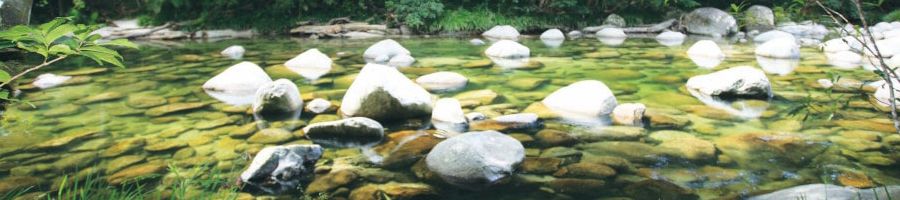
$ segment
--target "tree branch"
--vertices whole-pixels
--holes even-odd
[[[68,56],[63,55],[58,57],[54,59],[43,63],[34,67],[28,69],[10,78],[8,82],[0,83],[0,88],[7,85],[8,83],[12,82],[17,79],[22,77],[23,76],[28,73],[39,69],[50,65],[54,63],[62,60],[66,58]]]

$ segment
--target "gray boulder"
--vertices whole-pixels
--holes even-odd
[[[626,27],[626,22],[624,18],[616,14],[611,14],[604,20],[603,25],[609,25],[617,27]]]
[[[253,104],[253,115],[256,120],[271,121],[296,119],[301,115],[303,108],[303,102],[300,96],[299,90],[294,83],[286,79],[280,79],[265,85],[264,85],[257,90],[256,99]]]
[[[807,185],[802,185],[780,190],[770,193],[749,198],[749,200],[770,200],[793,199],[818,200],[823,200],[830,199],[835,200],[868,199],[890,199],[889,196],[896,196],[896,194],[900,194],[900,186],[890,186],[868,189],[858,189],[850,187],[844,187],[828,184],[809,184]]]
[[[384,129],[381,124],[374,120],[363,117],[354,117],[335,121],[315,123],[306,126],[303,130],[307,138],[318,144],[335,147],[353,147],[368,146],[379,143],[384,139]]]
[[[426,157],[426,164],[429,169],[441,177],[445,182],[458,187],[471,190],[482,190],[494,185],[503,183],[507,178],[511,176],[517,167],[524,159],[525,149],[519,141],[511,137],[495,131],[485,131],[481,132],[471,132],[452,137],[436,145]]]
[[[775,20],[773,11],[769,8],[765,6],[759,5],[755,5],[748,8],[744,13],[743,19],[745,28],[748,31],[752,31],[754,30],[762,32],[774,29],[775,28],[774,24]]]
[[[481,35],[491,40],[517,40],[520,34],[516,29],[517,28],[507,25],[498,25],[500,26],[495,26],[490,29]]]
[[[687,81],[686,86],[687,90],[694,96],[707,97],[741,97],[764,98],[772,97],[771,84],[763,71],[749,66],[738,66],[704,75],[700,75],[692,77]]]
[[[245,184],[245,188],[249,190],[253,190],[271,194],[279,194],[294,190],[301,187],[301,183],[309,181],[314,177],[315,162],[322,157],[323,149],[318,145],[287,145],[285,146],[279,146],[267,147],[261,150],[255,157],[247,169],[241,174],[240,179],[241,183]]]
[[[738,28],[735,18],[726,12],[723,11],[716,8],[708,7],[699,8],[682,17],[681,23],[689,33],[718,37],[727,36],[737,32]]]
[[[346,117],[367,117],[382,122],[430,115],[432,107],[432,95],[423,88],[409,79],[395,68],[383,65],[370,63],[363,67],[363,68],[347,90],[342,100],[340,108],[340,113]]]

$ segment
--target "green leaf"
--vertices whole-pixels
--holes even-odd
[[[8,82],[11,78],[10,74],[8,72],[0,70],[0,82],[4,82],[4,83]]]
[[[43,34],[45,35],[49,34],[51,30],[52,30],[58,26],[65,23],[66,21],[68,21],[63,18],[57,18],[55,19],[50,21],[46,23],[42,24],[38,26],[38,29],[42,30]]]
[[[91,45],[93,46],[86,46],[79,49],[83,52],[94,52],[112,55],[113,57],[117,58],[121,58],[123,57],[119,55],[119,53],[114,50],[101,46]]]
[[[82,55],[90,58],[96,61],[101,64],[106,63],[108,63],[116,66],[122,68],[124,68],[124,64],[122,63],[121,58],[118,54],[115,55],[101,52],[91,51],[81,51]]]
[[[58,44],[53,46],[49,49],[49,53],[52,54],[56,55],[58,54],[69,55],[78,53],[76,52],[69,47],[68,45],[64,44]]]
[[[117,39],[115,40],[114,40],[102,43],[99,45],[108,46],[116,46],[129,48],[136,49],[139,47],[135,44],[126,39]]]
[[[19,25],[3,31],[0,31],[0,39],[12,41],[18,41],[29,35],[31,32],[31,28],[23,25]]]
[[[17,47],[26,51],[39,54],[43,56],[45,58],[47,58],[49,53],[46,49],[43,49],[43,47],[40,47],[21,42],[17,42]]]
[[[46,42],[45,45],[49,46],[49,45],[63,36],[64,36],[71,33],[76,30],[76,26],[69,24],[62,24],[58,26],[49,31],[45,37]]]

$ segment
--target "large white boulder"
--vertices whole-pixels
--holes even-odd
[[[738,32],[738,25],[734,17],[727,13],[716,8],[708,7],[698,8],[684,16],[681,21],[682,24],[689,33],[713,36],[714,37],[718,37],[727,36],[732,34]]]
[[[55,87],[63,84],[68,80],[72,78],[71,76],[59,75],[54,74],[50,73],[44,73],[46,74],[42,74],[35,78],[35,79],[32,83],[34,86],[39,88],[44,89]]]
[[[735,97],[767,98],[772,97],[771,85],[764,72],[755,68],[747,66],[738,66],[708,74],[691,77],[686,83],[686,87],[690,93],[696,96],[708,98],[711,97],[724,97],[728,98]]]
[[[266,74],[264,70],[254,63],[248,62],[242,62],[228,68],[222,72],[205,82],[202,87],[208,94],[217,99],[229,104],[240,105],[246,105],[252,103],[257,90],[264,85],[271,83],[272,79]]]
[[[285,67],[309,80],[314,80],[326,74],[331,70],[333,62],[330,57],[321,52],[317,49],[313,48],[306,51],[300,54],[284,63]]]
[[[456,91],[465,88],[469,80],[464,76],[458,73],[454,72],[436,72],[434,73],[428,74],[420,77],[416,79],[416,82],[427,90],[433,92],[447,92]]]
[[[432,114],[431,121],[437,130],[441,130],[452,134],[448,135],[453,135],[455,133],[465,133],[468,129],[468,121],[462,109],[459,101],[453,98],[443,98],[436,101]]]
[[[694,44],[688,49],[687,54],[690,55],[707,57],[716,58],[722,58],[726,57],[726,56],[719,46],[714,42],[710,40],[700,40]]]
[[[519,33],[514,27],[507,25],[498,25],[500,26],[495,26],[490,29],[482,34],[482,36],[492,40],[517,40],[520,34]]]
[[[252,106],[254,118],[259,121],[264,121],[293,120],[299,118],[303,110],[303,102],[299,90],[295,84],[289,80],[285,79],[279,79],[262,86],[256,91],[256,99]]]
[[[523,58],[530,57],[530,50],[529,48],[514,41],[508,40],[500,40],[491,45],[488,49],[485,50],[485,55],[490,57],[503,58]]]
[[[675,46],[682,45],[686,37],[686,35],[680,32],[670,31],[666,30],[655,37],[656,40],[661,44],[665,46]]]
[[[261,149],[255,156],[247,169],[240,174],[240,181],[248,187],[271,194],[280,194],[286,192],[296,190],[304,181],[310,181],[314,178],[315,164],[322,156],[323,152],[323,148],[318,145],[295,145],[276,146],[268,147]]]
[[[393,57],[400,55],[411,55],[410,51],[405,48],[400,44],[394,40],[390,39],[386,39],[376,43],[371,46],[364,52],[363,56],[366,62],[373,63],[385,64],[389,62]]]
[[[514,138],[495,131],[485,131],[481,132],[471,132],[452,137],[439,143],[430,151],[425,160],[427,168],[436,174],[446,182],[457,187],[472,190],[481,190],[500,183],[505,179],[513,174],[525,158],[525,150],[522,144]]]
[[[564,118],[580,120],[593,120],[607,117],[613,110],[618,105],[615,97],[611,90],[602,82],[594,80],[585,80],[574,83],[562,88],[558,89],[542,100],[542,103],[549,109]]]
[[[599,38],[623,38],[627,37],[626,33],[621,29],[619,28],[615,28],[609,27],[611,28],[604,28],[596,32],[595,35]]]
[[[710,69],[715,67],[722,63],[725,60],[726,56],[716,43],[710,40],[702,40],[697,42],[690,47],[687,52],[688,58],[692,60],[696,64],[700,67]]]
[[[825,52],[828,53],[835,53],[843,51],[850,51],[851,49],[850,44],[849,46],[849,41],[844,41],[851,38],[849,37],[845,37],[843,38],[838,38],[829,40],[821,44],[820,45],[820,49]]]
[[[245,52],[245,48],[239,45],[234,45],[227,48],[220,52],[220,54],[231,59],[238,60],[242,59],[243,56]]]
[[[768,41],[756,47],[755,54],[758,56],[773,58],[788,59],[796,59],[800,57],[800,46],[796,42],[796,40],[792,37],[780,37]]]
[[[762,43],[778,38],[788,38],[795,39],[795,38],[792,34],[782,31],[776,30],[772,30],[760,34],[755,36],[752,40],[756,43]]]
[[[566,39],[565,36],[561,30],[557,29],[549,29],[541,34],[540,37],[541,40],[564,40]]]
[[[339,112],[346,117],[367,117],[378,121],[383,122],[419,116],[427,115],[431,113],[432,105],[432,95],[420,86],[416,84],[401,73],[395,68],[383,65],[370,63],[364,66],[344,95]]]

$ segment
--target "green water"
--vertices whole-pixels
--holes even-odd
[[[483,105],[464,105],[465,112],[479,111],[490,117],[519,113],[557,89],[580,80],[601,80],[613,90],[619,103],[646,103],[649,118],[646,129],[616,127],[637,135],[553,144],[550,132],[575,133],[581,128],[556,119],[546,119],[541,129],[506,131],[525,145],[527,157],[518,173],[504,185],[478,192],[459,190],[426,174],[414,153],[412,162],[386,167],[346,160],[367,160],[359,148],[329,149],[317,165],[321,169],[336,169],[350,164],[357,175],[347,182],[332,181],[324,193],[345,198],[354,190],[372,184],[399,182],[428,187],[433,194],[450,199],[523,199],[625,197],[641,198],[698,196],[703,199],[729,198],[810,183],[829,183],[862,187],[900,184],[898,165],[900,141],[885,113],[870,104],[868,88],[847,88],[830,93],[816,86],[816,81],[837,73],[846,81],[877,81],[877,75],[861,69],[839,70],[827,64],[825,56],[813,48],[803,48],[800,63],[793,67],[764,67],[776,93],[774,99],[743,101],[764,111],[749,119],[701,103],[684,90],[684,83],[691,77],[738,65],[759,66],[753,54],[753,44],[720,44],[729,57],[714,69],[702,69],[684,55],[692,40],[680,46],[666,47],[651,39],[630,39],[620,46],[609,46],[590,38],[567,41],[559,48],[548,48],[536,39],[523,39],[522,43],[531,48],[531,60],[541,63],[536,69],[505,69],[495,66],[464,68],[466,63],[485,60],[481,53],[488,47],[470,45],[467,38],[417,38],[397,40],[412,52],[418,63],[399,70],[411,78],[439,71],[455,71],[470,79],[464,91],[434,94],[445,98],[469,91],[491,90],[499,97]],[[309,144],[300,131],[294,131],[291,139],[268,144],[249,142],[254,120],[245,107],[227,105],[210,97],[201,88],[202,83],[237,62],[217,55],[229,45],[243,45],[247,50],[244,60],[263,66],[272,78],[288,78],[297,84],[305,101],[321,97],[338,104],[344,92],[364,63],[361,53],[377,40],[252,39],[144,45],[139,51],[124,51],[128,68],[103,70],[86,62],[72,62],[45,72],[75,75],[79,82],[41,91],[25,85],[22,99],[32,104],[11,104],[3,115],[0,140],[0,193],[32,186],[31,192],[49,191],[65,176],[96,176],[113,183],[144,175],[178,176],[172,172],[202,167],[235,178],[249,162],[248,158],[265,146],[293,143]],[[332,56],[337,67],[317,80],[309,81],[278,65],[312,47]],[[403,135],[404,130],[419,130],[424,124],[420,119],[388,125],[389,141],[373,149],[384,156],[397,142],[389,135]],[[299,121],[287,122],[303,124],[337,118],[333,110],[320,116],[304,112]],[[162,106],[189,105],[187,110],[157,115]],[[143,180],[155,190],[164,190],[169,183],[154,178]],[[597,176],[597,164],[614,168],[614,175]],[[316,181],[328,182],[328,171],[320,169]],[[789,112],[802,105],[811,105],[792,116]]]

